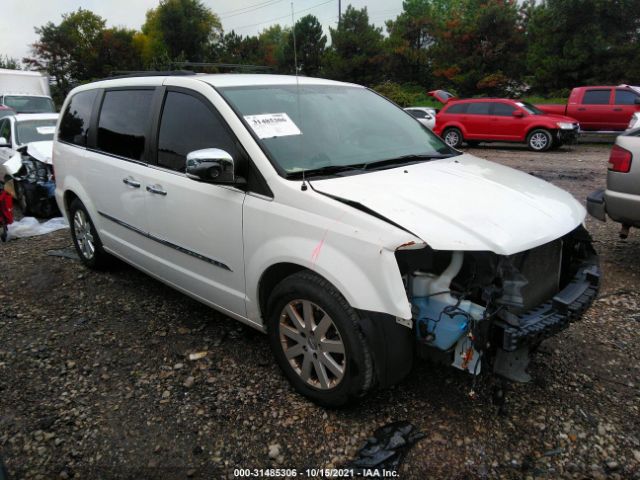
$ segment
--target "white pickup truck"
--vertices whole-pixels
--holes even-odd
[[[48,77],[38,72],[4,69],[0,69],[0,106],[4,106],[12,108],[17,113],[55,113],[55,106],[50,95],[49,81]]]

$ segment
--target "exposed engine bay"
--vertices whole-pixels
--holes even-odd
[[[428,248],[396,251],[396,256],[412,307],[414,329],[421,356],[443,361],[477,376],[483,368],[491,368],[494,373],[511,380],[521,382],[530,381],[530,376],[526,371],[529,361],[529,353],[545,339],[562,330],[579,317],[595,298],[601,280],[597,257],[587,231],[582,226],[554,241],[514,255],[504,256],[489,252],[438,251]]]

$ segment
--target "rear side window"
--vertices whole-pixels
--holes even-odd
[[[77,93],[72,98],[63,114],[60,124],[58,135],[59,140],[85,147],[87,144],[87,137],[91,120],[91,114],[95,98],[97,94],[97,90],[90,90]]]
[[[615,90],[615,105],[633,105],[637,96],[634,92],[627,90]]]
[[[103,152],[130,159],[142,161],[145,155],[145,145],[151,114],[151,108],[154,90],[113,90],[105,93],[100,113],[98,127],[97,148]]]
[[[459,114],[461,114],[466,113],[468,105],[470,105],[466,103],[461,103],[463,104],[455,104],[449,107],[444,113]]]
[[[485,115],[489,115],[490,111],[491,103],[489,102],[479,102],[473,103],[468,104],[467,114]]]
[[[517,109],[513,106],[508,104],[496,102],[492,104],[493,108],[492,114],[498,116],[512,116],[514,111]]]
[[[598,90],[587,90],[584,95],[583,104],[609,104],[611,89],[600,89]]]
[[[426,118],[426,116],[427,116],[425,112],[420,110],[408,110],[408,114],[409,112],[413,117],[418,118]]]
[[[194,151],[209,148],[215,148],[225,150],[237,161],[239,157],[233,139],[220,118],[201,100],[188,94],[171,91],[167,93],[163,109],[158,138],[158,165],[173,170],[181,172],[185,171],[187,154]]]

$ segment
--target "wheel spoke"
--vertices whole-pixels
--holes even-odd
[[[299,344],[304,344],[305,340],[300,333],[300,332],[289,326],[288,325],[280,324],[280,330],[283,335],[289,338]]]
[[[312,364],[311,355],[307,354],[304,357],[300,374],[301,378],[306,382],[309,382],[311,371]]]
[[[303,314],[305,331],[306,331],[310,334],[313,327],[314,320],[313,315],[313,307],[310,301],[302,301],[303,309]]]
[[[332,356],[327,353],[321,353],[319,358],[322,364],[327,367],[332,374],[338,379],[342,378],[344,372],[342,367],[334,360]]]
[[[326,370],[325,366],[320,362],[318,358],[313,358],[313,366],[321,386],[323,389],[329,388],[329,379]]]
[[[300,332],[304,331],[305,327],[304,322],[297,311],[294,307],[292,303],[287,305],[285,310],[287,315],[292,322],[294,326],[294,328]]]
[[[325,313],[315,329],[314,328],[313,333],[320,342],[325,337],[328,330],[333,323],[330,317]]]
[[[287,359],[291,360],[291,359],[299,356],[305,354],[305,352],[302,344],[298,343],[296,345],[285,350],[285,355]]]
[[[325,352],[330,353],[345,354],[344,346],[341,340],[335,340],[325,339],[320,341],[321,348]]]

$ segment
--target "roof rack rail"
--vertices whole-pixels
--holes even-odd
[[[211,67],[223,69],[253,70],[257,70],[270,71],[274,68],[270,66],[247,64],[225,63],[195,62],[187,62],[175,62],[171,63],[172,66],[181,67],[192,67],[196,68],[201,67]]]
[[[188,70],[170,70],[166,71],[117,71],[111,72],[111,75],[107,79],[129,78],[136,77],[166,76],[185,76],[196,75],[196,72]]]

